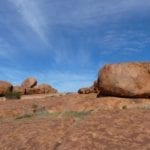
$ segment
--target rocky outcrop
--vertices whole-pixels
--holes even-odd
[[[37,80],[35,78],[31,77],[30,77],[23,81],[24,82],[20,85],[22,86],[14,86],[10,83],[5,81],[0,81],[0,96],[4,96],[6,92],[15,92],[20,94],[21,95],[27,95],[38,94],[42,94],[57,93],[57,90],[53,88],[53,87],[48,84],[43,84],[37,85]]]
[[[45,93],[57,93],[57,90],[55,89],[51,86],[47,84],[42,84],[38,85],[38,88],[42,90],[40,91],[43,91]]]
[[[93,89],[89,88],[82,88],[78,90],[78,93],[81,94],[86,94],[93,93]]]
[[[94,93],[98,93],[99,89],[98,91],[98,86],[97,81],[94,81],[93,85],[90,87],[86,88],[82,88],[78,90],[78,93],[81,94],[85,94]]]
[[[13,92],[16,92],[22,95],[24,95],[26,92],[25,93],[26,89],[21,86],[14,86],[13,88]]]
[[[142,97],[145,98],[150,97],[150,63],[140,63],[136,62],[134,63],[126,63],[114,64],[110,64],[106,65],[100,70],[98,78],[98,86],[100,91],[99,96],[103,95],[110,96],[125,97],[138,98]]]
[[[27,95],[38,94],[46,94],[53,93],[57,93],[57,90],[51,87],[50,85],[46,84],[42,84],[37,86],[36,86],[33,88],[28,88],[26,89],[26,93]]]
[[[22,84],[21,86],[24,88],[32,88],[37,85],[37,80],[34,78],[32,77],[28,77],[30,78],[25,79]]]
[[[11,83],[4,81],[0,81],[0,96],[4,96],[6,92],[8,92],[12,91],[13,87]]]

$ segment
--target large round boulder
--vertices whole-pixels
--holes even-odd
[[[150,97],[150,63],[140,63],[137,62],[133,63],[126,63],[114,64],[110,64],[106,65],[100,70],[98,80],[98,85],[100,92],[99,96],[100,95],[112,96],[125,97],[134,97],[138,98],[143,97],[145,98]]]
[[[11,92],[13,88],[13,85],[11,83],[4,81],[0,81],[0,96],[4,96],[6,92]]]
[[[34,78],[32,77],[28,77],[30,78],[25,79],[22,84],[21,86],[24,88],[32,88],[37,85],[37,80]]]

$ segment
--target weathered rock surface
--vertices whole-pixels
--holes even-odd
[[[12,91],[13,86],[12,85],[11,83],[4,81],[0,81],[0,96],[4,96],[6,92],[11,91]]]
[[[24,95],[26,90],[26,89],[20,86],[14,86],[13,88],[13,92],[16,92],[22,94],[20,95]]]
[[[55,89],[51,86],[47,84],[42,84],[38,85],[38,89],[39,88],[42,90],[40,91],[44,91],[44,93],[57,93],[57,90]]]
[[[81,94],[85,94],[94,93],[98,93],[99,89],[98,91],[98,86],[97,81],[94,81],[93,85],[90,87],[86,88],[82,88],[78,90],[78,93]]]
[[[150,130],[149,125],[150,127],[150,121],[149,117],[150,111],[148,110],[136,110],[118,111],[114,110],[116,111],[98,111],[90,115],[68,131],[66,135],[61,142],[57,147],[57,150],[134,150],[132,149],[141,150],[146,150],[150,149],[150,144],[149,142],[150,138],[149,134]]]
[[[90,88],[82,88],[78,90],[78,93],[81,94],[88,94],[93,92],[94,91]]]
[[[24,88],[32,88],[37,85],[37,80],[34,78],[32,77],[28,77],[30,78],[25,79],[22,84],[21,86]]]
[[[27,95],[38,94],[42,94],[55,93],[58,91],[50,86],[51,85],[46,84],[42,84],[37,86],[36,86],[33,88],[28,88],[26,89],[26,93]]]
[[[12,101],[0,101],[0,150],[16,150],[20,149],[33,150],[98,150],[104,149],[109,150],[149,150],[150,148],[150,104],[150,99],[136,99],[126,98],[106,97],[96,98],[96,94],[78,94],[73,94],[61,96],[56,96],[42,95],[44,97],[37,98],[37,95],[33,95],[23,96],[21,101],[14,100]],[[38,106],[38,108],[42,107],[46,108],[40,113],[37,113],[32,116],[34,104]],[[20,115],[23,118],[17,119]],[[123,109],[125,105],[127,109]]]
[[[146,97],[144,98],[150,97],[150,63],[122,63],[118,64],[110,64],[106,65],[100,70],[98,80],[98,84],[100,92],[99,96],[100,95],[112,96],[127,97],[135,97],[139,98],[142,97]]]

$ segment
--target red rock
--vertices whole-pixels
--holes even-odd
[[[98,86],[97,81],[94,81],[93,85],[90,87],[86,88],[82,88],[78,90],[78,93],[81,94],[85,94],[94,93],[98,93],[99,89],[98,91]]]
[[[150,63],[140,63],[136,62],[138,63],[126,63],[114,64],[110,64],[106,65],[100,70],[98,80],[98,84],[100,92],[99,96],[100,95],[114,96],[123,97],[135,97],[139,98],[141,97],[145,98],[150,97]]]
[[[27,95],[38,94],[45,94],[48,93],[46,94],[51,93],[57,93],[57,90],[56,90],[49,85],[47,84],[42,84],[40,85],[39,85],[33,88],[28,88],[26,89],[26,93]]]
[[[28,77],[30,78],[25,79],[22,84],[21,86],[24,88],[32,88],[37,85],[37,80],[34,78],[32,77]]]
[[[20,86],[14,86],[13,88],[13,92],[16,92],[22,94],[20,95],[24,95],[26,90],[26,89]]]
[[[94,91],[90,88],[82,88],[78,90],[78,93],[81,94],[88,94],[93,92]]]
[[[6,92],[12,91],[13,87],[11,83],[4,81],[0,81],[0,96],[4,96]]]
[[[47,84],[42,84],[38,85],[38,89],[39,88],[42,90],[40,91],[44,91],[44,93],[57,93],[57,90],[55,89],[51,86]]]

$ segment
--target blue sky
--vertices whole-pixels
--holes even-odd
[[[20,84],[25,77],[32,76],[36,77],[40,83],[49,83],[60,91],[75,91],[82,87],[90,86],[97,77],[98,70],[105,64],[108,63],[132,61],[150,61],[150,0],[0,0],[0,79],[9,81],[15,84]]]

